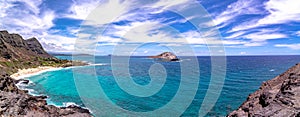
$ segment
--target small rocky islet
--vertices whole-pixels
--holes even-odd
[[[0,31],[0,87],[0,116],[10,116],[14,117],[19,116],[41,116],[54,117],[59,116],[82,117],[90,117],[91,113],[86,109],[72,105],[67,107],[56,107],[52,105],[47,105],[46,100],[47,96],[33,96],[28,94],[26,90],[17,89],[16,83],[20,82],[27,83],[29,82],[25,80],[17,81],[11,78],[10,75],[18,71],[18,69],[34,68],[39,66],[43,66],[64,67],[82,65],[86,65],[86,63],[81,62],[77,61],[61,60],[54,57],[46,52],[36,38],[32,38],[25,40],[18,34],[9,34],[8,31]]]
[[[149,58],[151,58],[159,60],[168,62],[173,61],[179,61],[180,59],[174,54],[170,52],[164,52],[160,54],[155,56],[149,56]]]

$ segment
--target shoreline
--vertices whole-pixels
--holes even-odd
[[[36,94],[31,91],[29,91],[33,89],[22,88],[21,89],[22,85],[28,85],[31,81],[27,78],[34,76],[39,75],[43,73],[51,71],[55,71],[63,69],[78,67],[88,66],[95,65],[104,65],[102,64],[87,64],[89,65],[78,66],[62,67],[44,66],[40,66],[36,68],[19,69],[17,72],[9,76],[12,78],[12,79],[17,81],[20,80],[28,80],[29,82],[28,84],[20,82],[14,84],[16,85],[18,89],[23,90],[27,90],[28,92],[26,93],[32,96],[47,96],[46,101],[49,102],[48,97],[49,99],[48,95],[44,94]],[[88,108],[81,106],[80,106],[73,102],[64,102],[63,105],[58,105],[53,102],[51,103],[46,104],[48,105],[52,105],[59,108],[67,107],[72,106],[80,107],[81,108],[86,109],[92,114],[91,110]]]
[[[66,67],[86,65],[86,63],[79,61],[75,61],[64,59],[65,60],[59,59],[47,53],[37,38],[30,38],[25,40],[22,36],[16,33],[12,34],[5,30],[0,31],[1,38],[0,39],[0,50],[2,53],[0,56],[0,69],[1,67],[0,76],[0,102],[1,104],[0,115],[5,116],[53,116],[57,117],[62,116],[73,116],[90,117],[92,116],[90,111],[81,107],[68,104],[67,107],[57,107],[53,105],[48,105],[47,100],[48,96],[40,95],[42,96],[35,96],[29,93],[28,94],[29,90],[24,90],[16,85],[25,85],[31,83],[28,79],[33,76],[45,74],[46,71],[56,71]]]
[[[18,80],[25,79],[29,77],[41,74],[49,71],[53,71],[58,70],[63,68],[61,67],[45,66],[40,66],[36,68],[34,68],[20,69],[15,73],[9,76],[13,79],[16,80]]]

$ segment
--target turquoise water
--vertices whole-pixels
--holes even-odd
[[[142,97],[135,96],[123,90],[116,82],[111,65],[111,57],[95,57],[95,65],[90,66],[70,68],[47,72],[29,78],[32,82],[27,86],[23,86],[23,88],[32,89],[31,93],[39,95],[45,95],[49,96],[48,103],[59,106],[63,106],[71,102],[84,107],[85,105],[81,99],[77,90],[76,84],[74,81],[74,73],[77,79],[81,79],[79,84],[86,84],[86,89],[95,83],[91,78],[95,76],[105,95],[110,99],[113,104],[126,110],[138,112],[149,112],[163,107],[171,101],[174,100],[174,97],[180,88],[181,76],[182,75],[180,62],[172,62],[170,63],[157,61],[143,57],[131,57],[128,67],[123,62],[115,63],[118,70],[123,70],[123,68],[127,68],[134,82],[142,86],[147,86],[153,80],[153,76],[149,75],[149,71],[155,76],[166,77],[166,81],[164,82],[159,79],[153,84],[165,83],[158,92],[153,95]],[[248,95],[258,89],[261,83],[274,77],[287,70],[287,69],[300,61],[300,56],[242,56],[238,57],[227,57],[227,63],[225,83],[222,90],[221,94],[216,103],[206,116],[224,116],[229,112],[235,109],[245,101]],[[210,82],[211,72],[211,57],[197,57],[200,69],[200,73],[199,82],[194,82],[193,73],[198,73],[188,66],[183,69],[189,70],[191,79],[186,83],[192,85],[198,83],[198,86],[196,94],[192,102],[181,116],[197,116]],[[92,89],[88,89],[80,94],[85,94],[85,99],[89,99],[92,100],[98,98],[99,95],[95,94],[100,89],[94,88]],[[92,62],[91,57],[80,57],[76,59]],[[152,64],[159,64],[164,68],[156,67],[155,69],[151,69]],[[58,58],[67,59],[71,59],[71,56],[58,56]],[[183,62],[191,59],[188,57],[182,57]],[[120,73],[119,76],[126,79],[126,74]],[[184,102],[188,97],[182,96],[180,99]],[[106,104],[98,101],[98,105],[106,106]],[[102,111],[114,112],[114,110],[107,109]],[[162,75],[164,71],[168,74],[166,76]],[[188,88],[184,91],[193,91]],[[177,108],[178,107],[174,107],[175,112]],[[173,113],[165,113],[169,115]]]

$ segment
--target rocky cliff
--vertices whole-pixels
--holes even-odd
[[[58,59],[52,56],[45,51],[42,46],[36,38],[32,38],[25,40],[24,41],[23,37],[18,34],[10,34],[6,31],[0,31],[0,66],[1,70],[6,72],[6,73],[10,75],[15,72],[19,69],[30,68],[32,67],[45,66],[66,67],[76,65],[84,65],[85,63],[75,61],[61,60]]]
[[[33,38],[26,40],[25,40],[18,34],[10,34],[6,31],[0,31],[0,56],[0,60],[28,60],[37,57],[47,58],[51,58],[52,56],[47,53],[42,47],[41,44],[36,40],[38,39]]]
[[[247,116],[252,117],[268,117],[272,116],[279,117],[300,117],[300,64],[297,64],[291,68],[284,73],[276,77],[275,78],[263,83],[261,87],[257,91],[252,94],[249,95],[247,99],[239,108],[228,115],[228,116],[233,117],[243,117]]]
[[[48,106],[45,100],[46,96],[33,96],[29,95],[26,91],[21,90],[15,85],[18,81],[13,80],[9,75],[15,72],[19,69],[41,66],[57,66],[64,67],[76,65],[85,65],[85,63],[80,62],[76,62],[65,60],[60,60],[48,54],[43,48],[36,38],[32,38],[25,41],[20,35],[16,34],[10,34],[6,31],[0,31],[0,94],[0,116],[10,117],[23,116],[29,116],[27,117],[36,116],[45,116],[49,117],[64,116],[78,116],[82,117],[91,116],[88,110],[76,106],[62,107],[61,108],[49,105]]]

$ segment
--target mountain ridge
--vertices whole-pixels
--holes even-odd
[[[36,38],[32,38],[25,40],[21,35],[17,34],[9,34],[8,31],[4,30],[6,31],[0,31],[0,56],[1,60],[5,59],[8,60],[13,59],[11,60],[27,59],[25,60],[32,59],[33,57],[52,58],[54,57],[50,55],[43,49],[43,48]],[[30,50],[32,51],[27,51]]]

